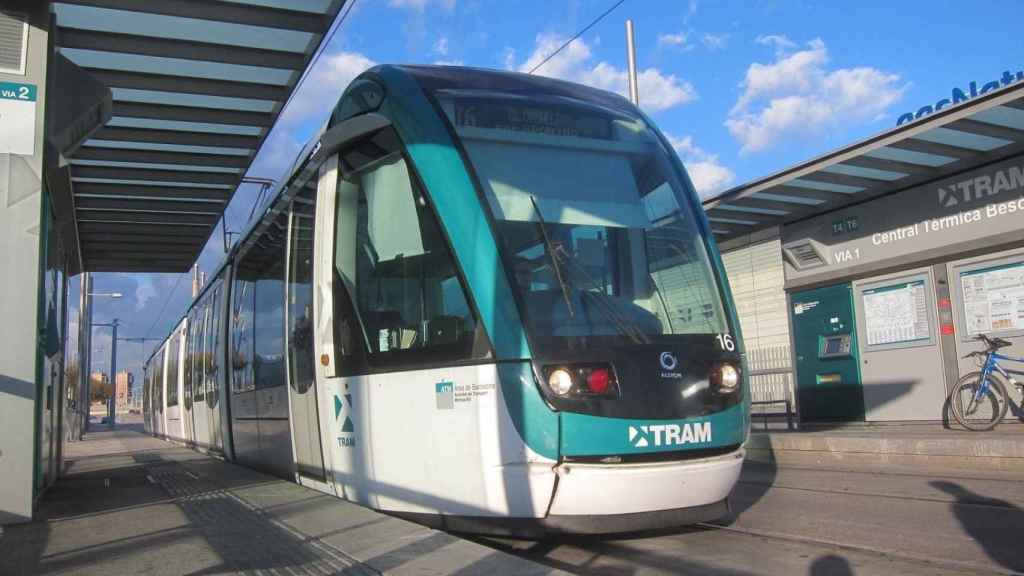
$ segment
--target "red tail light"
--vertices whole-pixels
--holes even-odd
[[[542,372],[547,389],[555,395],[561,397],[591,397],[596,396],[615,397],[619,396],[619,387],[615,373],[611,365],[606,363],[587,363],[549,366],[545,367]]]
[[[587,386],[592,393],[599,394],[604,394],[608,391],[611,381],[611,376],[609,370],[606,368],[594,368],[587,376]]]

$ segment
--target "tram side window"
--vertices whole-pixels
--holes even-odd
[[[206,348],[207,354],[207,368],[205,376],[207,383],[207,401],[214,401],[218,392],[218,378],[219,362],[218,351],[220,328],[220,310],[221,288],[218,280],[218,285],[211,291],[209,311],[209,323],[206,333],[207,344]]]
[[[193,377],[195,334],[195,313],[193,312],[188,315],[187,329],[184,331],[185,339],[183,343],[184,349],[183,386],[185,403],[188,408],[193,400]]]
[[[236,270],[232,288],[232,304],[230,324],[231,328],[231,391],[236,394],[255,389],[253,362],[254,312],[255,272],[248,265],[247,260],[243,259]]]
[[[165,384],[166,390],[166,403],[168,407],[178,406],[178,391],[177,384],[179,372],[179,352],[180,334],[176,332],[170,341],[168,352],[168,358]]]
[[[367,362],[374,367],[425,364],[486,356],[488,349],[470,307],[453,258],[425,195],[410,173],[405,159],[395,151],[360,170],[344,172],[339,183],[335,257],[336,272],[335,289],[340,356],[358,353],[351,344],[362,339],[368,352]],[[358,312],[360,323],[346,316],[346,288]],[[343,165],[352,165],[342,154]]]
[[[205,335],[208,302],[205,298],[197,308],[195,313],[192,352],[193,350],[192,377],[195,397],[195,401],[206,401],[206,396],[205,381],[204,377],[206,361]]]
[[[288,215],[284,211],[278,218],[263,234],[246,258],[252,258],[256,276],[254,306],[254,369],[255,385],[257,389],[270,388],[286,384],[285,361],[284,355],[285,315],[284,276],[285,246],[287,241]]]
[[[163,411],[165,392],[164,388],[165,372],[165,362],[164,357],[166,349],[162,348],[157,354],[156,371],[154,378],[154,388],[156,396],[157,407],[159,411]]]

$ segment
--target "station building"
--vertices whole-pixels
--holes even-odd
[[[796,411],[801,421],[947,421],[945,399],[959,377],[977,369],[974,362],[961,357],[983,347],[971,339],[980,333],[1013,341],[1006,354],[1024,357],[1024,82],[1015,82],[954,105],[949,105],[878,135],[735,188],[704,203],[723,256],[738,309],[751,368],[756,411]]]
[[[0,316],[4,324],[0,357],[0,525],[31,520],[37,498],[62,474],[64,444],[82,437],[89,415],[88,389],[91,322],[90,272],[186,272],[196,259],[299,80],[339,19],[345,0],[307,0],[299,2],[180,0],[4,0],[0,5],[0,247]]]

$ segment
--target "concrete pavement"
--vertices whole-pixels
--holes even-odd
[[[680,531],[596,540],[567,540],[545,543],[484,539],[479,541],[576,574],[640,575],[655,574],[765,575],[811,574],[862,575],[1002,574],[1024,572],[1024,477],[1014,472],[984,471],[983,475],[940,467],[922,467],[909,471],[859,465],[856,471],[839,466],[806,468],[748,461],[733,496],[735,516],[718,523]]]
[[[113,431],[91,433],[86,441],[69,445],[67,473],[43,497],[35,523],[7,526],[0,540],[0,575],[41,574],[158,574],[399,574],[436,575],[493,573],[531,576],[558,573],[556,569],[503,553],[467,540],[353,505],[334,497],[205,456],[194,451],[146,436],[129,425]]]
[[[540,542],[476,538],[473,542],[397,519],[155,439],[124,426],[116,432],[92,432],[87,441],[67,445],[71,463],[64,478],[44,496],[38,523],[9,527],[0,539],[0,574],[164,574],[253,573],[540,574],[560,572],[619,575],[673,574],[752,575],[993,574],[1024,573],[1024,477],[1013,463],[992,463],[992,458],[1018,458],[1012,428],[990,436],[917,429],[822,431],[789,435],[774,444],[777,451],[802,454],[747,462],[733,498],[734,515],[718,523],[667,532],[602,538],[569,538]],[[947,466],[950,456],[972,465]],[[996,440],[1002,455],[983,446]]]

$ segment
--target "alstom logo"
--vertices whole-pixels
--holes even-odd
[[[707,443],[712,441],[712,430],[710,422],[699,422],[679,425],[673,424],[638,426],[629,426],[629,442],[633,447],[638,448],[669,446],[679,446],[689,444]]]

